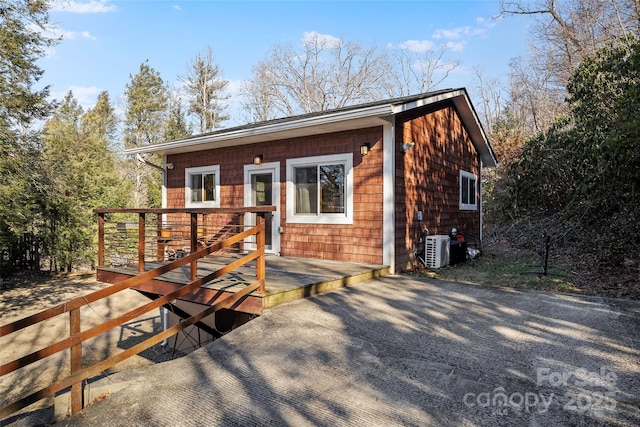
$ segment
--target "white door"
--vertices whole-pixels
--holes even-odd
[[[259,165],[245,165],[244,192],[245,207],[264,206],[276,206],[276,211],[263,214],[265,219],[265,251],[271,253],[279,254],[280,250],[279,239],[279,235],[280,217],[279,213],[280,197],[280,179],[279,163],[276,162]],[[253,227],[256,223],[256,214],[245,214],[245,225]],[[255,236],[251,236],[245,243],[249,249],[255,248]]]

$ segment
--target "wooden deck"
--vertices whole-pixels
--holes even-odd
[[[298,299],[362,282],[371,278],[389,274],[389,268],[384,266],[289,257],[281,257],[272,255],[266,257],[266,293],[254,292],[234,306],[233,310],[260,315],[266,309]],[[184,300],[206,305],[211,305],[222,298],[243,288],[256,278],[255,260],[227,275],[206,284],[197,292],[183,296]],[[142,292],[159,295],[164,295],[188,283],[190,275],[189,265],[180,269],[143,283],[133,288]],[[126,267],[112,268],[102,267],[98,269],[97,279],[107,283],[116,283],[138,274],[137,264]],[[198,263],[197,277],[202,277],[227,265],[239,256],[231,254],[206,257]],[[152,263],[146,262],[145,270],[156,268],[162,263]]]

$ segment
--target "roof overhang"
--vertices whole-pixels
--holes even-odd
[[[358,129],[381,126],[393,121],[394,115],[443,101],[452,100],[485,166],[495,166],[496,162],[492,150],[470,102],[465,89],[443,91],[350,107],[342,109],[315,113],[221,130],[209,133],[148,146],[134,148],[126,150],[127,154],[151,153],[165,155],[175,154],[246,145],[279,140]]]
[[[495,155],[484,130],[465,90],[464,94],[454,99],[454,104],[464,124],[472,142],[484,166],[489,167],[496,167],[498,164]]]

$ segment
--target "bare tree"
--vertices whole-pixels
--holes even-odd
[[[520,0],[513,1],[501,0],[502,14],[513,15],[531,15],[536,17],[536,24],[532,27],[530,53],[529,58],[514,58],[510,64],[509,102],[505,105],[509,113],[509,122],[514,123],[518,122],[526,135],[547,129],[557,117],[566,111],[566,85],[576,69],[584,60],[594,55],[600,48],[626,42],[626,37],[639,34],[640,22],[640,0],[536,0],[532,1]]]
[[[540,0],[533,2],[521,0],[517,1],[502,0],[502,14],[535,15],[539,18],[532,31],[535,46],[540,50],[546,52],[546,67],[553,72],[554,84],[564,87],[576,68],[585,58],[592,56],[602,47],[614,44],[630,35],[640,36],[640,0]]]
[[[253,122],[268,121],[276,118],[284,111],[292,111],[293,109],[289,104],[286,96],[280,99],[277,90],[277,86],[274,81],[274,76],[272,75],[269,63],[265,61],[260,61],[257,65],[253,67],[253,79],[245,82],[241,88],[241,104],[243,109],[248,115],[248,121]]]
[[[392,54],[394,61],[394,70],[397,77],[398,84],[394,87],[395,95],[402,96],[428,92],[436,88],[447,79],[451,72],[455,70],[459,65],[459,60],[446,61],[445,56],[447,51],[445,46],[441,46],[437,49],[430,46],[425,46],[418,48],[411,49],[401,45],[400,48]]]
[[[566,106],[564,102],[566,91],[565,87],[556,83],[556,77],[553,69],[549,69],[547,55],[543,52],[533,50],[529,58],[513,58],[510,65],[509,99],[507,104],[514,119],[519,119],[526,134],[530,134],[547,129],[560,115],[566,111]]]
[[[221,123],[229,118],[223,111],[228,107],[224,102],[229,99],[226,89],[229,82],[223,78],[220,70],[214,59],[213,49],[209,46],[203,54],[199,53],[187,66],[187,72],[178,79],[184,83],[184,90],[188,105],[188,113],[195,116],[200,133],[203,133],[221,127]]]
[[[260,62],[254,69],[254,76],[245,86],[242,91],[244,107],[254,119],[265,119],[333,109],[355,104],[382,99],[389,94],[389,79],[391,75],[391,65],[386,55],[377,51],[375,47],[368,48],[333,37],[309,33],[300,47],[289,45],[276,45],[268,58]]]
[[[479,99],[479,112],[480,119],[484,126],[486,132],[491,133],[495,124],[500,118],[503,111],[502,109],[507,92],[507,88],[503,86],[499,78],[496,77],[488,80],[480,68],[475,69],[477,84],[471,89],[474,93],[473,99]]]

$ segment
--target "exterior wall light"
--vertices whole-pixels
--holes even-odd
[[[364,142],[360,147],[360,152],[362,156],[365,156],[369,154],[371,147],[370,143],[368,142]]]
[[[257,154],[259,155],[254,156],[253,161],[254,164],[259,165],[261,164],[263,160],[263,155],[261,154]]]
[[[414,142],[410,142],[402,145],[402,148],[404,152],[406,152],[415,146],[415,144]]]

